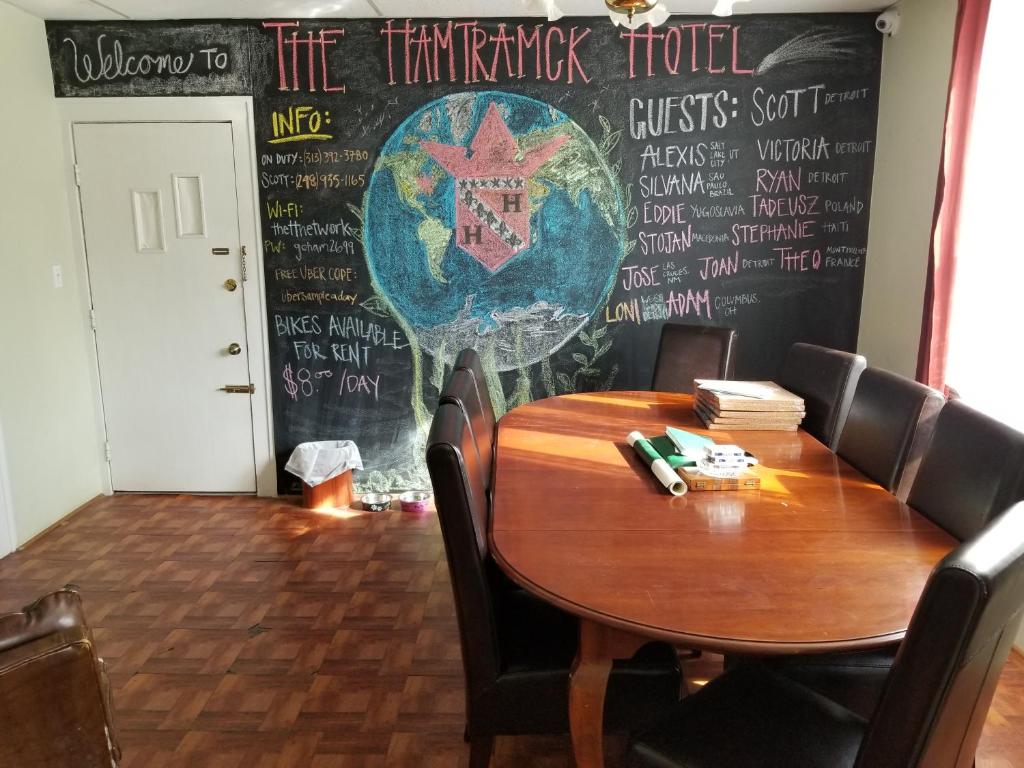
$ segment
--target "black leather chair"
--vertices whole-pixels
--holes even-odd
[[[471,767],[477,768],[488,765],[495,735],[558,733],[568,731],[568,679],[577,644],[578,624],[575,618],[521,590],[495,589],[488,543],[489,508],[474,441],[462,408],[443,402],[436,413],[427,445],[427,463],[435,494],[455,600],[466,683],[466,736],[471,744]],[[674,650],[660,643],[644,647],[631,662],[617,663],[611,674],[605,715],[606,727],[625,730],[648,721],[653,714],[678,700],[680,677]]]
[[[797,343],[792,345],[787,354],[777,380],[778,384],[804,399],[806,414],[802,424],[803,428],[834,451],[851,405],[857,383],[866,366],[864,356],[805,343]]]
[[[851,406],[839,439],[836,452],[849,463],[902,500],[906,501],[924,453],[932,438],[936,419],[945,401],[940,392],[903,376],[876,368],[867,368],[859,378]]]
[[[473,373],[467,369],[456,368],[449,377],[442,390],[439,400],[440,404],[454,404],[462,410],[473,436],[485,488],[489,493],[492,483],[493,457],[494,450],[495,422],[487,418],[487,413],[480,399],[481,394],[475,382]]]
[[[479,357],[473,349],[467,349],[462,351],[456,359],[455,368],[442,389],[439,402],[453,404],[462,410],[476,445],[478,464],[489,503],[493,474],[496,427],[493,408],[489,398],[489,392],[484,381]],[[493,564],[489,564],[492,588],[498,592],[517,591],[521,589]],[[474,369],[478,371],[481,386],[477,386]]]
[[[453,366],[454,370],[468,370],[472,375],[478,398],[480,402],[485,423],[489,425],[493,433],[496,423],[496,416],[482,364],[479,354],[473,348],[467,348],[460,351],[456,357]]]
[[[937,417],[933,434],[909,494],[909,505],[935,522],[961,542],[978,534],[996,515],[1024,497],[1024,435],[960,401],[950,401],[942,408]],[[865,652],[776,659],[766,665],[863,715],[874,710],[897,652],[897,647]]]
[[[1024,506],[1021,502],[997,520],[980,535],[951,553],[932,571],[880,701],[868,720],[819,694],[758,664],[740,665],[681,702],[663,723],[632,740],[628,763],[635,768],[966,768],[971,765],[998,679],[1019,628],[1024,607]]]
[[[958,400],[948,402],[938,416],[932,441],[922,461],[908,498],[908,504],[928,517],[958,539],[965,540],[976,534],[995,516],[1015,502],[1024,499],[1024,434],[996,420]]]
[[[653,374],[651,389],[655,391],[666,391],[692,393],[695,378],[728,379],[734,376],[737,332],[729,328],[671,323],[665,323],[662,329]]]

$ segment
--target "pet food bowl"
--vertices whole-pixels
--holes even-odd
[[[414,513],[421,513],[427,511],[431,494],[424,491],[408,491],[401,494],[399,497],[400,504],[403,511]]]
[[[392,500],[391,496],[387,494],[377,493],[369,493],[363,495],[361,499],[361,503],[364,510],[377,512],[385,510],[389,508]]]

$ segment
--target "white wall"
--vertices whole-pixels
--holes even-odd
[[[102,490],[102,444],[92,385],[91,335],[78,266],[73,259],[65,180],[64,159],[43,22],[0,1],[0,92],[4,113],[0,125],[0,408],[17,544],[22,544]],[[54,288],[52,265],[62,267],[64,287]]]
[[[956,0],[904,0],[900,3],[902,20],[898,34],[885,40],[882,67],[878,133],[865,280],[858,351],[867,357],[869,364],[911,376],[915,374],[921,323],[931,224],[933,214],[956,12]]]
[[[0,557],[12,551],[15,547],[15,533],[12,514],[13,507],[9,491],[10,484],[7,475],[7,466],[2,421],[0,421]]]

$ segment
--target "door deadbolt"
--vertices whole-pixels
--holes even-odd
[[[242,350],[240,344],[236,343],[232,343],[228,346],[227,351],[229,355],[239,355]]]
[[[232,292],[236,290],[238,286],[237,280],[231,279],[226,279],[223,285],[227,291]]]

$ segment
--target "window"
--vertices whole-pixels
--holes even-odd
[[[969,148],[965,161],[963,196],[957,244],[957,266],[952,297],[946,382],[969,404],[1018,429],[1024,430],[1024,193],[1024,135],[1021,128],[1020,43],[1015,38],[1024,21],[1024,7],[1015,0],[992,0],[983,51]]]

